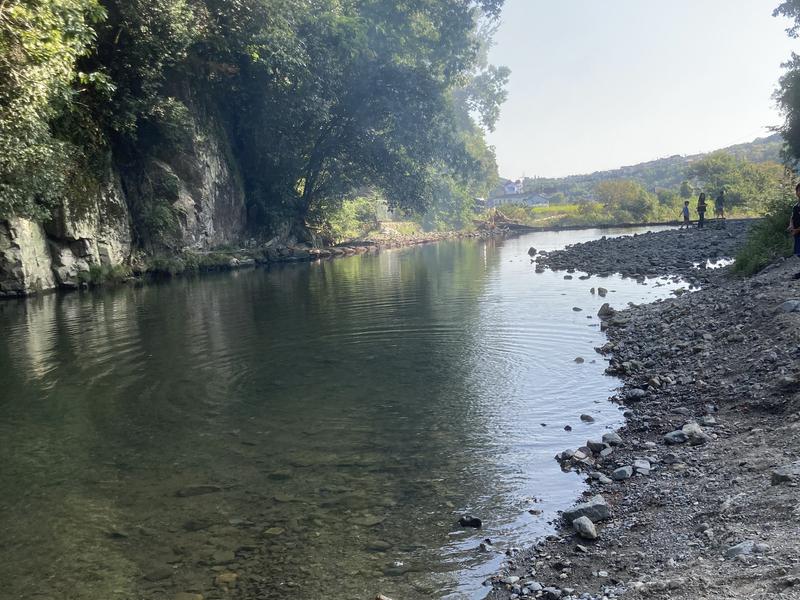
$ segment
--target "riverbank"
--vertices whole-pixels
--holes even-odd
[[[800,326],[800,284],[790,277],[800,267],[789,259],[749,279],[732,278],[727,269],[695,269],[687,263],[725,257],[742,238],[736,235],[729,248],[724,234],[693,230],[686,232],[666,232],[589,243],[546,255],[542,263],[595,272],[616,269],[633,276],[682,273],[702,278],[703,289],[688,295],[604,315],[609,341],[600,351],[609,359],[608,372],[621,378],[625,384],[613,399],[626,411],[627,423],[615,436],[610,430],[603,440],[574,439],[571,449],[559,455],[564,470],[574,469],[586,476],[589,486],[577,510],[565,511],[556,534],[508,560],[504,571],[492,580],[492,600],[522,597],[598,599],[620,597],[755,599],[800,597],[797,488],[800,477],[797,448],[800,438],[800,371],[797,367]]]
[[[75,276],[60,279],[57,286],[45,289],[31,289],[15,286],[5,289],[0,284],[0,299],[18,298],[57,291],[64,291],[114,285],[141,283],[149,279],[234,270],[285,263],[308,262],[377,252],[388,249],[406,247],[460,239],[502,237],[513,234],[508,229],[501,228],[491,231],[460,231],[438,232],[409,235],[385,232],[334,246],[314,247],[308,244],[288,244],[275,240],[265,244],[253,244],[241,247],[226,246],[207,251],[186,250],[175,254],[150,256],[141,253],[132,257],[128,264],[108,265],[87,265],[88,270],[78,271]]]

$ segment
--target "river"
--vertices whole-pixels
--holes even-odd
[[[620,278],[564,279],[564,273],[535,273],[526,252],[531,245],[544,250],[620,232],[587,230],[533,234],[505,240],[463,240],[315,263],[223,273],[147,285],[0,302],[0,597],[18,599],[170,599],[180,592],[202,593],[205,598],[372,599],[378,592],[399,600],[484,597],[483,580],[501,565],[505,550],[551,532],[556,512],[574,501],[584,485],[578,475],[562,473],[553,456],[622,423],[619,407],[606,401],[619,382],[604,375],[605,361],[592,349],[605,343],[596,314],[604,299],[590,293],[591,286],[605,286],[612,306],[664,298],[675,285],[660,279],[641,284]],[[456,526],[464,512],[481,517],[485,526],[479,531]],[[477,548],[486,537],[494,543],[487,552]],[[593,424],[580,421],[583,412],[594,417]]]

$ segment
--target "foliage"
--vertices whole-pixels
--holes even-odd
[[[725,193],[725,202],[727,207],[743,207],[747,209],[756,210],[769,204],[780,194],[784,170],[782,165],[772,162],[756,164],[738,159],[724,152],[715,152],[693,163],[686,172],[691,178],[695,179],[712,201],[723,189]]]
[[[77,59],[88,52],[96,34],[92,25],[102,20],[105,14],[96,0],[7,0],[0,3],[0,131],[0,218],[12,216],[45,217],[66,189],[75,151],[68,141],[55,136],[52,121],[74,105],[81,86],[109,85],[100,74],[79,73],[76,68]]]
[[[597,199],[609,211],[620,217],[627,222],[636,222],[645,220],[655,210],[657,199],[638,183],[628,180],[618,180],[601,182],[596,187],[595,191]]]
[[[126,265],[90,265],[89,270],[78,273],[78,280],[83,283],[93,286],[106,285],[114,285],[119,284],[131,277],[132,273],[131,268]]]
[[[502,0],[419,0],[401,4],[385,0],[8,0],[0,3],[0,74],[13,83],[0,91],[0,214],[23,214],[45,219],[77,172],[99,180],[108,166],[98,158],[112,156],[128,187],[138,191],[130,200],[137,242],[148,248],[173,247],[181,242],[175,195],[163,191],[162,162],[187,179],[180,167],[204,133],[198,126],[198,115],[221,126],[220,137],[231,140],[230,155],[245,186],[249,221],[256,232],[292,220],[300,233],[307,226],[322,227],[346,199],[363,189],[378,189],[392,207],[423,213],[433,206],[432,223],[463,223],[475,198],[496,175],[495,157],[484,141],[484,130],[493,128],[504,100],[508,69],[488,64],[486,56]]]
[[[378,227],[377,208],[382,199],[377,194],[372,194],[344,200],[339,207],[329,215],[327,226],[324,230],[324,236],[333,243],[337,243],[361,237]]]
[[[791,178],[786,178],[780,193],[773,197],[765,208],[766,216],[752,228],[746,243],[737,255],[733,271],[743,275],[749,275],[759,271],[779,257],[792,255],[792,239],[787,231],[787,227],[794,203],[793,182]]]

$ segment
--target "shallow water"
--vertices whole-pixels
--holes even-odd
[[[76,293],[0,303],[0,578],[3,597],[93,600],[171,598],[179,591],[199,591],[207,597],[368,599],[380,593],[403,599],[484,597],[482,581],[501,564],[504,549],[552,531],[548,521],[575,498],[583,485],[576,475],[562,473],[552,456],[621,423],[619,408],[605,401],[619,382],[603,374],[605,363],[592,349],[605,343],[595,313],[604,300],[617,307],[666,296],[676,285],[663,280],[642,285],[618,277],[564,280],[564,273],[535,273],[526,252],[529,246],[549,250],[615,232],[588,230],[532,234],[511,240],[466,240],[317,263],[228,273],[94,293]],[[215,575],[228,570],[240,573],[238,588],[227,595],[213,583]],[[463,530],[454,523],[465,511],[483,518],[483,530]],[[588,292],[598,285],[612,290],[605,300]],[[479,552],[478,543],[491,537],[495,551]],[[596,423],[580,422],[581,413],[594,415]]]

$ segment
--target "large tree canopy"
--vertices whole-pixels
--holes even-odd
[[[14,183],[31,159],[3,152],[26,135],[53,157],[41,181],[58,177],[55,147],[68,142],[90,153],[108,149],[127,164],[170,153],[170,145],[178,145],[191,113],[191,98],[211,106],[226,131],[245,184],[252,225],[265,228],[280,218],[320,219],[345,196],[365,187],[381,190],[392,206],[424,211],[438,198],[469,197],[496,175],[493,152],[483,142],[483,128],[494,127],[509,71],[487,64],[485,52],[502,0],[244,0],[71,0],[67,2],[7,0],[0,7],[1,73],[13,76],[40,63],[50,61],[54,68],[42,74],[32,118],[12,128],[14,106],[35,93],[21,83],[3,90],[0,100],[0,187],[0,217],[14,213],[43,217],[48,202],[47,185]],[[59,40],[45,57],[26,50],[26,35]],[[36,22],[24,14],[39,11],[47,18]]]

